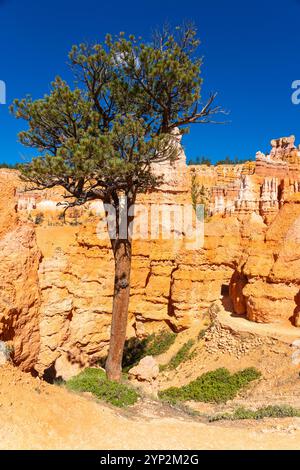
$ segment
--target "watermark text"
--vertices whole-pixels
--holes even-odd
[[[0,80],[0,105],[5,105],[6,103],[6,85],[4,81],[2,80]]]

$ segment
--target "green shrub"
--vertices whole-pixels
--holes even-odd
[[[200,330],[199,334],[198,335],[198,339],[199,341],[205,338],[206,333],[208,328]]]
[[[174,342],[176,338],[176,334],[169,331],[164,330],[158,333],[150,335],[142,340],[137,338],[131,338],[126,341],[123,356],[122,366],[124,371],[128,370],[135,365],[144,357],[149,355],[156,356],[161,354],[167,351]]]
[[[169,369],[172,370],[177,368],[179,364],[180,364],[188,360],[191,356],[190,350],[193,346],[195,342],[194,340],[190,339],[185,343],[171,359],[169,363],[160,367],[160,370],[165,370]]]
[[[300,409],[294,408],[292,406],[284,405],[270,405],[263,407],[259,408],[256,410],[252,410],[241,407],[237,408],[233,413],[228,413],[218,414],[210,417],[209,420],[210,422],[224,420],[234,420],[249,419],[253,419],[257,420],[265,418],[273,418],[296,417],[300,417]]]
[[[243,388],[243,387],[248,385],[250,382],[260,378],[261,374],[259,371],[257,371],[254,367],[250,367],[236,373],[232,375],[232,380],[235,384],[237,388]]]
[[[175,341],[176,337],[175,333],[168,331],[164,330],[159,333],[150,335],[147,339],[146,355],[156,356],[164,353],[168,351],[171,346]]]
[[[190,400],[202,402],[213,402],[218,403],[225,402],[233,398],[237,395],[238,391],[246,386],[252,381],[257,379],[261,376],[260,372],[253,368],[245,369],[234,374],[230,374],[228,370],[224,368],[220,368],[203,374],[195,380],[182,387],[172,387],[162,391],[159,394],[160,398],[174,404],[179,401],[186,401]]]
[[[107,380],[105,372],[97,368],[87,368],[78,375],[72,378],[66,382],[66,387],[70,390],[78,392],[90,392],[96,397],[118,407],[122,407],[132,405],[138,400],[138,393],[131,387],[126,384]]]

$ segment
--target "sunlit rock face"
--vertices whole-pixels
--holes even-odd
[[[257,152],[255,160],[244,164],[211,166],[201,165],[189,167],[196,173],[199,185],[204,185],[208,192],[210,201],[208,209],[209,215],[219,214],[226,216],[234,215],[241,217],[254,212],[262,216],[267,224],[270,224],[286,200],[299,191],[300,185],[300,150],[295,145],[295,136],[271,140],[271,152],[266,155],[261,152]]]
[[[127,335],[142,337],[163,328],[179,331],[197,325],[213,302],[222,299],[231,305],[236,314],[246,316],[249,320],[261,322],[279,322],[290,326],[300,324],[299,315],[300,307],[299,264],[300,172],[299,153],[293,138],[272,140],[270,155],[257,154],[256,161],[235,165],[187,165],[179,134],[174,134],[179,156],[173,163],[163,162],[152,167],[155,173],[164,177],[163,185],[157,190],[139,195],[136,207],[136,225],[144,234],[133,241],[131,292]],[[0,182],[2,189],[0,201],[0,293],[0,340],[11,343],[14,349],[14,361],[25,370],[33,369],[41,375],[70,377],[83,367],[95,363],[106,354],[110,334],[114,265],[109,240],[105,229],[103,204],[98,201],[69,212],[65,223],[61,216],[62,208],[56,205],[61,199],[62,189],[26,192],[17,172],[0,170]],[[202,244],[198,246],[188,243],[186,226],[170,225],[175,210],[183,211],[192,204],[192,196],[196,189],[199,204],[205,203],[206,215]],[[152,219],[156,222],[159,233],[152,237]],[[139,213],[143,210],[148,214],[147,222]],[[165,237],[164,229],[170,229]]]
[[[182,136],[178,128],[173,129],[170,146],[171,144],[176,150],[176,159],[170,163],[169,161],[165,161],[152,164],[152,170],[155,175],[163,177],[163,183],[158,187],[156,192],[165,194],[172,193],[179,194],[188,192],[189,178],[189,172],[187,167],[186,156],[181,144]]]
[[[239,314],[246,314],[250,320],[260,322],[278,322],[298,326],[298,322],[300,306],[300,281],[299,276],[300,260],[300,192],[285,203],[274,220],[266,230],[264,240],[251,240],[241,256],[235,275],[235,282],[231,294],[234,304],[235,312]],[[238,287],[242,285],[242,290]]]
[[[14,362],[19,365],[25,370],[32,370],[37,360],[40,345],[39,322],[40,292],[38,277],[38,272],[41,254],[37,246],[35,230],[30,222],[21,222],[16,211],[16,188],[19,182],[15,172],[0,170],[1,193],[0,200],[0,337],[2,341],[7,342],[12,349]]]

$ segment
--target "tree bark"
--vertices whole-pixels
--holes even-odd
[[[115,274],[114,291],[112,317],[111,332],[109,351],[106,363],[106,367],[107,379],[117,381],[121,380],[122,370],[122,361],[125,341],[128,316],[128,311],[130,291],[131,252],[131,242],[127,240],[118,240],[114,251],[115,263]]]
[[[127,209],[121,216],[121,222],[119,219],[120,211],[118,206],[116,213],[117,223],[117,239],[111,240],[115,264],[115,273],[113,303],[112,316],[111,333],[108,357],[105,366],[108,380],[120,381],[122,374],[122,364],[123,354],[126,337],[130,291],[130,279],[132,251],[132,244],[130,235],[128,232],[129,223],[133,220],[133,217],[128,217]],[[127,238],[120,238],[120,221],[126,228]]]

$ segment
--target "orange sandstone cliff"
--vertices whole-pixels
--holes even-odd
[[[241,165],[187,166],[183,149],[178,147],[178,161],[173,165],[163,165],[154,169],[164,174],[164,184],[159,190],[139,197],[136,210],[146,209],[152,218],[158,217],[160,230],[170,222],[156,212],[162,207],[167,208],[171,214],[174,207],[183,209],[191,204],[195,184],[202,191],[198,201],[207,203],[203,245],[191,249],[186,232],[175,227],[168,236],[150,237],[150,223],[143,238],[134,240],[131,299],[128,329],[128,336],[143,336],[165,327],[180,331],[197,324],[212,303],[221,299],[226,308],[255,322],[279,322],[295,327],[300,325],[300,279],[298,274],[300,266],[300,153],[295,146],[294,136],[272,141],[270,155],[256,154],[256,161]],[[57,207],[61,191],[25,192],[16,172],[0,169],[1,198],[0,203],[0,340],[8,342],[13,347],[15,363],[25,370],[34,370],[37,374],[68,377],[77,372],[79,368],[97,361],[106,353],[109,339],[112,300],[113,264],[108,237],[99,237],[99,223],[103,222],[103,208],[99,202],[69,213],[66,224],[61,218],[61,208]]]

